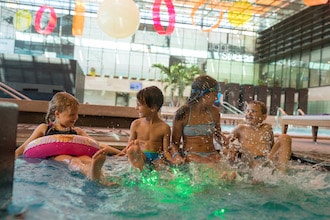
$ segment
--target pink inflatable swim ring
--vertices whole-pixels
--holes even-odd
[[[57,135],[51,135],[38,138],[29,143],[26,147],[24,151],[24,156],[30,158],[45,158],[54,156],[59,155],[67,155],[78,156],[87,155],[91,157],[99,150],[99,144],[94,140],[90,138],[85,136],[75,135],[66,135],[61,134]]]

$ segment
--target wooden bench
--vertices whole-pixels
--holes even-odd
[[[304,115],[292,116],[286,115],[281,117],[280,122],[282,126],[282,134],[286,134],[288,129],[288,125],[307,126],[311,126],[312,128],[312,133],[313,141],[316,142],[317,140],[318,127],[330,127],[330,115]]]

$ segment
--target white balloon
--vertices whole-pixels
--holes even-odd
[[[97,18],[99,27],[107,34],[112,37],[117,38],[125,38],[130,36],[135,33],[139,26],[140,22],[140,15],[139,10],[137,6],[133,0],[104,0],[100,5],[98,11],[98,16]]]

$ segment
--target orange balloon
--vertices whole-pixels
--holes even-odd
[[[243,25],[251,19],[252,15],[252,4],[248,3],[250,2],[242,1],[238,1],[233,4],[228,13],[228,19],[229,21],[232,25],[239,26]]]

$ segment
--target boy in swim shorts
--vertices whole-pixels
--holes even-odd
[[[224,150],[224,154],[227,154],[233,160],[238,155],[240,156],[243,162],[247,162],[252,167],[259,165],[268,159],[275,163],[275,164],[279,169],[284,170],[291,156],[291,136],[282,133],[275,142],[271,124],[263,123],[267,116],[267,110],[266,105],[262,102],[253,100],[248,102],[245,111],[245,118],[246,124],[241,124],[235,127],[231,134],[231,139],[239,142],[241,149],[233,147],[229,147]]]
[[[151,86],[140,90],[137,94],[137,104],[136,109],[138,112],[140,118],[133,121],[130,128],[130,132],[129,145],[122,151],[127,153],[131,165],[138,168],[142,171],[145,164],[151,164],[157,169],[159,169],[161,165],[165,165],[172,160],[171,154],[169,152],[171,130],[169,125],[159,118],[159,111],[163,104],[164,99],[162,91],[157,86]]]

